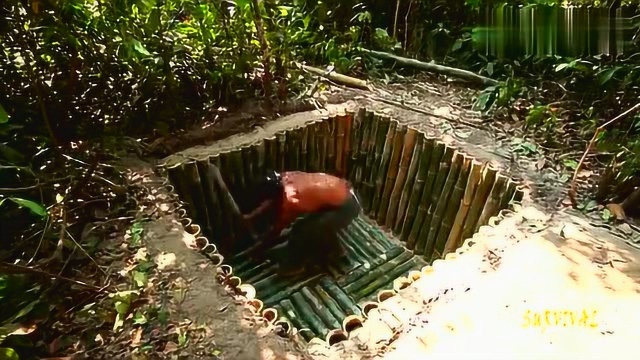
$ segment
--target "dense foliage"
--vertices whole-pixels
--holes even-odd
[[[12,275],[0,275],[0,358],[17,359],[17,350],[24,357],[64,354],[66,344],[60,344],[52,351],[47,341],[65,332],[63,328],[50,326],[73,306],[57,289],[70,296],[84,290],[70,289],[64,281],[51,281],[43,272],[69,278],[82,278],[82,272],[99,250],[102,237],[88,231],[88,224],[102,222],[101,235],[114,232],[106,220],[126,216],[130,198],[117,169],[108,163],[122,154],[143,149],[144,143],[211,118],[218,107],[234,107],[248,99],[264,99],[275,106],[306,93],[308,85],[297,64],[305,62],[320,67],[333,66],[337,72],[373,79],[393,77],[386,63],[361,55],[360,46],[463,68],[500,80],[499,85],[482,90],[476,101],[477,108],[495,115],[500,122],[523,118],[527,132],[547,148],[583,148],[598,126],[638,102],[640,78],[638,51],[640,24],[637,11],[629,26],[634,33],[629,50],[617,57],[597,56],[572,57],[540,56],[499,57],[487,55],[474,46],[486,6],[504,4],[500,1],[458,0],[357,1],[323,0],[4,0],[0,6],[0,231],[0,271]],[[640,117],[631,115],[613,124],[598,137],[600,153],[597,159],[606,170],[594,194],[601,200],[623,202],[639,191],[640,179]],[[556,0],[507,1],[513,5],[557,5],[565,2]],[[578,1],[596,6],[636,4],[626,1]],[[562,159],[565,166],[575,168],[577,159]],[[413,72],[395,68],[405,75]]]

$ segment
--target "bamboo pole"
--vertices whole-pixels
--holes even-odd
[[[291,322],[298,330],[306,341],[310,341],[314,336],[316,334],[310,334],[311,331],[301,331],[304,329],[310,329],[310,325],[299,316],[298,315],[296,310],[291,300],[284,300],[279,303],[281,307],[286,315],[286,316]]]
[[[216,179],[211,176],[209,172],[210,162],[210,158],[204,158],[206,159],[201,159],[196,162],[198,172],[201,177],[201,182],[204,193],[204,200],[208,210],[211,228],[211,233],[207,235],[214,239],[217,240],[222,237],[222,229],[223,225],[222,220],[222,213],[220,205],[220,200],[215,185]]]
[[[461,202],[469,176],[471,161],[471,157],[463,156],[462,166],[456,183],[441,221],[436,231],[434,254],[432,257],[431,261],[444,256],[444,248],[452,228],[453,223],[461,205]]]
[[[254,168],[257,164],[255,160],[252,155],[252,148],[255,146],[247,146],[249,145],[241,147],[241,151],[245,184],[245,186],[249,186],[251,184],[255,181]]]
[[[372,282],[376,279],[384,275],[393,269],[404,263],[413,257],[411,253],[407,251],[405,251],[395,258],[388,261],[375,269],[371,269],[367,275],[351,283],[347,284],[343,287],[344,291],[349,294],[354,294]]]
[[[278,161],[278,144],[276,136],[272,136],[264,139],[265,147],[265,160],[264,162],[265,170],[276,170]]]
[[[194,206],[188,184],[184,179],[183,170],[182,164],[177,164],[167,168],[167,174],[171,182],[174,186],[181,200],[186,204],[186,209],[190,215],[197,211]]]
[[[327,170],[326,163],[327,165],[327,156],[328,152],[330,131],[331,131],[330,125],[330,121],[328,117],[323,117],[321,122],[319,124],[319,130],[316,135],[318,140],[318,152],[319,156],[318,161],[319,168],[318,169],[319,172],[326,172]]]
[[[429,189],[425,189],[426,185],[426,181],[431,161],[437,154],[434,153],[435,141],[433,138],[425,138],[423,142],[423,148],[421,152],[422,153],[415,180],[412,190],[404,221],[402,227],[401,241],[405,242],[408,249],[412,250],[415,245],[415,240],[417,240],[417,235],[413,238],[413,242],[409,241],[411,231],[414,224],[424,191],[429,191]]]
[[[394,267],[390,268],[381,274],[363,288],[360,289],[353,293],[353,297],[358,301],[374,293],[380,289],[382,289],[384,285],[390,282],[393,282],[393,280],[402,275],[413,269],[417,266],[416,259],[412,258],[407,261],[403,263],[395,265]]]
[[[325,169],[327,173],[332,174],[336,174],[336,138],[337,116],[333,115],[328,118],[329,132],[327,138],[327,157],[325,165]]]
[[[388,249],[382,244],[373,236],[369,235],[360,228],[354,221],[348,228],[347,233],[352,236],[361,244],[370,249],[377,254],[383,253]]]
[[[386,218],[387,227],[392,231],[396,226],[397,213],[400,206],[400,202],[403,192],[403,188],[406,186],[407,178],[411,160],[413,156],[416,145],[418,132],[413,128],[408,128],[404,137],[397,175],[394,181],[393,177],[392,179],[395,183],[393,186],[389,202],[389,206],[387,211]]]
[[[368,116],[370,124],[369,133],[364,148],[360,150],[364,153],[363,188],[363,200],[362,204],[364,213],[368,213],[372,207],[373,199],[375,195],[375,175],[376,169],[375,148],[378,134],[382,133],[385,126],[385,124],[377,114],[373,113],[368,113]]]
[[[462,245],[462,233],[464,228],[464,224],[477,188],[481,179],[482,164],[476,160],[472,160],[469,177],[466,185],[459,209],[457,213],[443,251],[443,256],[450,252],[453,252]]]
[[[333,329],[339,329],[340,325],[339,320],[335,318],[331,312],[318,297],[318,295],[312,292],[312,290],[307,287],[303,287],[300,292],[307,303],[309,303],[316,314],[328,328]]]
[[[289,297],[295,292],[306,286],[310,286],[316,283],[325,274],[317,274],[310,277],[304,278],[296,278],[301,281],[292,282],[294,283],[284,286],[283,290],[270,292],[265,291],[263,295],[263,300],[265,304],[270,305],[279,302],[283,299]]]
[[[194,212],[193,217],[199,224],[203,224],[208,234],[211,234],[211,226],[209,222],[210,220],[207,208],[204,199],[204,193],[203,188],[197,168],[197,165],[195,161],[190,161],[183,163],[183,171],[187,185],[188,183],[189,190],[196,212]]]
[[[427,239],[425,243],[425,248],[424,255],[426,260],[429,260],[435,248],[435,241],[437,234],[438,227],[440,226],[446,208],[450,200],[450,198],[457,182],[463,160],[463,155],[456,151],[454,154],[451,164],[449,165],[449,169],[444,185],[438,193],[438,197],[433,197],[434,200],[437,199],[432,205],[433,210],[429,227],[427,229],[428,233],[426,233]]]
[[[345,286],[361,279],[370,273],[372,270],[377,268],[385,263],[394,259],[402,254],[411,254],[405,251],[399,246],[389,250],[384,254],[373,259],[370,263],[370,267],[361,267],[352,272],[348,274],[344,277],[338,280],[338,284],[341,286]]]
[[[356,241],[348,234],[342,233],[338,235],[340,239],[344,245],[349,245],[349,247],[353,249],[356,255],[360,260],[361,263],[367,262],[371,261],[369,260],[377,255],[365,246],[357,241]]]
[[[496,178],[497,170],[488,163],[486,163],[484,167],[482,179],[480,181],[463,227],[464,228],[462,233],[461,242],[471,237],[475,230],[480,216],[484,208],[488,195],[492,188]]]
[[[339,320],[344,318],[348,315],[341,309],[337,301],[330,296],[318,283],[312,288],[318,296],[322,301],[329,311],[330,311],[334,318]]]
[[[444,167],[449,165],[452,154],[452,150],[442,143],[436,143],[432,159],[431,160],[424,189],[418,207],[417,215],[407,242],[407,247],[412,246],[416,254],[421,254],[424,250],[426,238],[422,237],[422,228],[426,226],[430,223],[430,217],[428,212],[432,205],[434,197],[438,195],[439,191],[437,182],[439,178],[443,178],[440,174],[444,171]]]
[[[254,177],[258,178],[262,178],[265,174],[266,166],[265,168],[266,146],[266,141],[262,140],[258,142],[258,143],[251,147],[251,156],[253,160],[254,164]]]
[[[308,164],[306,169],[311,172],[319,172],[319,141],[318,134],[320,121],[315,121],[306,127],[309,130],[308,135],[308,149],[307,160]]]
[[[336,150],[334,168],[335,166],[335,174],[340,177],[344,177],[344,160],[346,140],[347,140],[346,135],[346,115],[343,111],[339,111],[336,117],[335,124],[335,148]]]
[[[220,208],[222,216],[222,222],[225,226],[224,227],[225,231],[223,237],[220,238],[218,246],[223,254],[229,256],[235,236],[235,223],[236,221],[233,215],[232,206],[229,201],[229,196],[228,189],[223,189],[216,181],[216,189],[220,203]],[[229,154],[227,153],[222,153],[217,156],[210,159],[210,164],[220,169],[220,172],[224,171],[223,164],[226,162],[222,160]],[[215,176],[212,172],[214,171],[214,167],[210,166],[208,176],[214,178]]]
[[[309,171],[310,166],[309,165],[309,144],[310,130],[310,126],[305,126],[303,129],[302,140],[301,145],[300,164],[300,168],[298,168],[302,171]]]
[[[348,178],[356,190],[360,190],[360,184],[362,172],[359,162],[361,145],[363,136],[364,124],[363,124],[366,112],[365,108],[361,107],[353,120],[350,135],[350,142],[351,146],[350,151],[350,159],[348,164],[349,174]]]
[[[512,179],[508,179],[506,188],[501,198],[499,206],[499,210],[502,210],[508,208],[515,194],[516,188],[516,184]]]
[[[360,312],[358,308],[351,298],[328,277],[325,277],[320,279],[319,285],[338,303],[343,312],[344,312],[348,315],[355,315]]]
[[[365,218],[361,217],[357,217],[353,222],[354,227],[363,236],[371,239],[386,251],[397,246],[389,241],[385,234],[376,227],[368,222]]]
[[[242,152],[239,148],[230,152],[230,157],[232,164],[233,170],[235,177],[235,187],[231,194],[235,195],[242,193],[246,188],[246,176],[244,173],[244,167],[243,163]]]
[[[287,132],[287,150],[288,160],[286,169],[290,171],[295,170],[300,170],[300,160],[301,148],[303,132],[302,128],[297,128]]]
[[[396,215],[396,219],[392,231],[395,236],[400,236],[402,232],[402,228],[406,218],[408,205],[412,194],[418,170],[419,164],[422,158],[423,145],[425,138],[425,134],[421,132],[417,134],[416,142],[407,173],[405,184],[403,185]]]
[[[276,170],[281,172],[286,170],[286,154],[287,156],[286,147],[286,141],[287,137],[286,132],[281,132],[276,134],[278,145],[278,159],[276,165]]]
[[[317,335],[323,338],[328,334],[329,330],[324,324],[316,315],[311,306],[306,302],[304,298],[300,292],[297,292],[292,295],[291,300],[295,308],[298,312],[303,320],[309,324],[312,331]]]
[[[500,210],[499,206],[507,184],[507,178],[501,174],[496,175],[496,180],[493,186],[483,210],[475,227],[475,231],[478,231],[478,228],[482,225],[486,225],[491,217],[496,216],[499,210]]]
[[[344,146],[342,168],[342,176],[348,179],[349,177],[350,163],[353,144],[352,140],[352,136],[355,118],[355,113],[351,110],[345,111],[344,124],[345,131]]]
[[[377,220],[377,216],[384,194],[385,182],[387,179],[387,175],[392,153],[396,131],[400,124],[396,121],[390,121],[387,133],[379,163],[376,162],[375,179],[375,188],[373,200],[371,208],[369,211],[370,216]],[[384,124],[380,120],[380,125]]]

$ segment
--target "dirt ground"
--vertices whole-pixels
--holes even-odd
[[[423,269],[421,278],[392,298],[384,301],[379,309],[349,341],[329,348],[324,344],[315,344],[311,351],[316,359],[334,358],[347,359],[377,358],[384,359],[428,358],[581,359],[611,358],[622,359],[636,358],[635,341],[640,334],[640,318],[639,253],[625,243],[614,239],[592,237],[579,219],[551,219],[536,208],[524,208],[508,217],[495,228],[485,227],[471,240],[472,246],[459,250],[457,256]]]

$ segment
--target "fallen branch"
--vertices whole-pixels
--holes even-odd
[[[589,152],[592,148],[597,140],[598,135],[608,126],[613,123],[619,120],[640,109],[640,103],[638,103],[632,107],[619,115],[596,128],[595,132],[575,169],[572,179],[570,188],[568,194],[570,200],[573,207],[577,207],[576,194],[577,196],[577,187],[576,183],[577,177]]]
[[[374,51],[372,50],[360,49],[365,53],[382,60],[389,60],[394,61],[402,66],[412,67],[431,72],[458,78],[461,79],[478,83],[487,86],[494,86],[498,84],[498,81],[487,77],[485,77],[469,71],[430,63],[423,62],[418,60],[402,57],[384,52]]]
[[[58,275],[57,275],[33,268],[9,263],[4,262],[0,263],[0,268],[4,272],[18,274],[32,274],[64,281],[75,284],[100,293],[105,292],[105,288],[102,288],[79,281]]]
[[[364,80],[359,79],[348,76],[331,71],[328,71],[313,67],[307,65],[299,64],[302,70],[324,77],[336,83],[347,86],[360,89],[366,90],[370,90],[369,84]]]

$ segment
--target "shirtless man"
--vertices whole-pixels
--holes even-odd
[[[288,276],[300,273],[314,265],[326,266],[329,261],[345,256],[346,252],[337,235],[339,231],[347,227],[361,212],[360,204],[351,186],[346,180],[324,173],[310,173],[295,171],[279,173],[269,170],[265,179],[257,188],[263,201],[254,211],[244,216],[246,221],[251,221],[257,216],[266,214],[272,217],[274,224],[264,239],[247,252],[254,257],[262,257],[268,248],[287,240],[273,250],[280,252],[279,261],[279,274]],[[282,232],[290,226],[291,230],[287,233]]]

